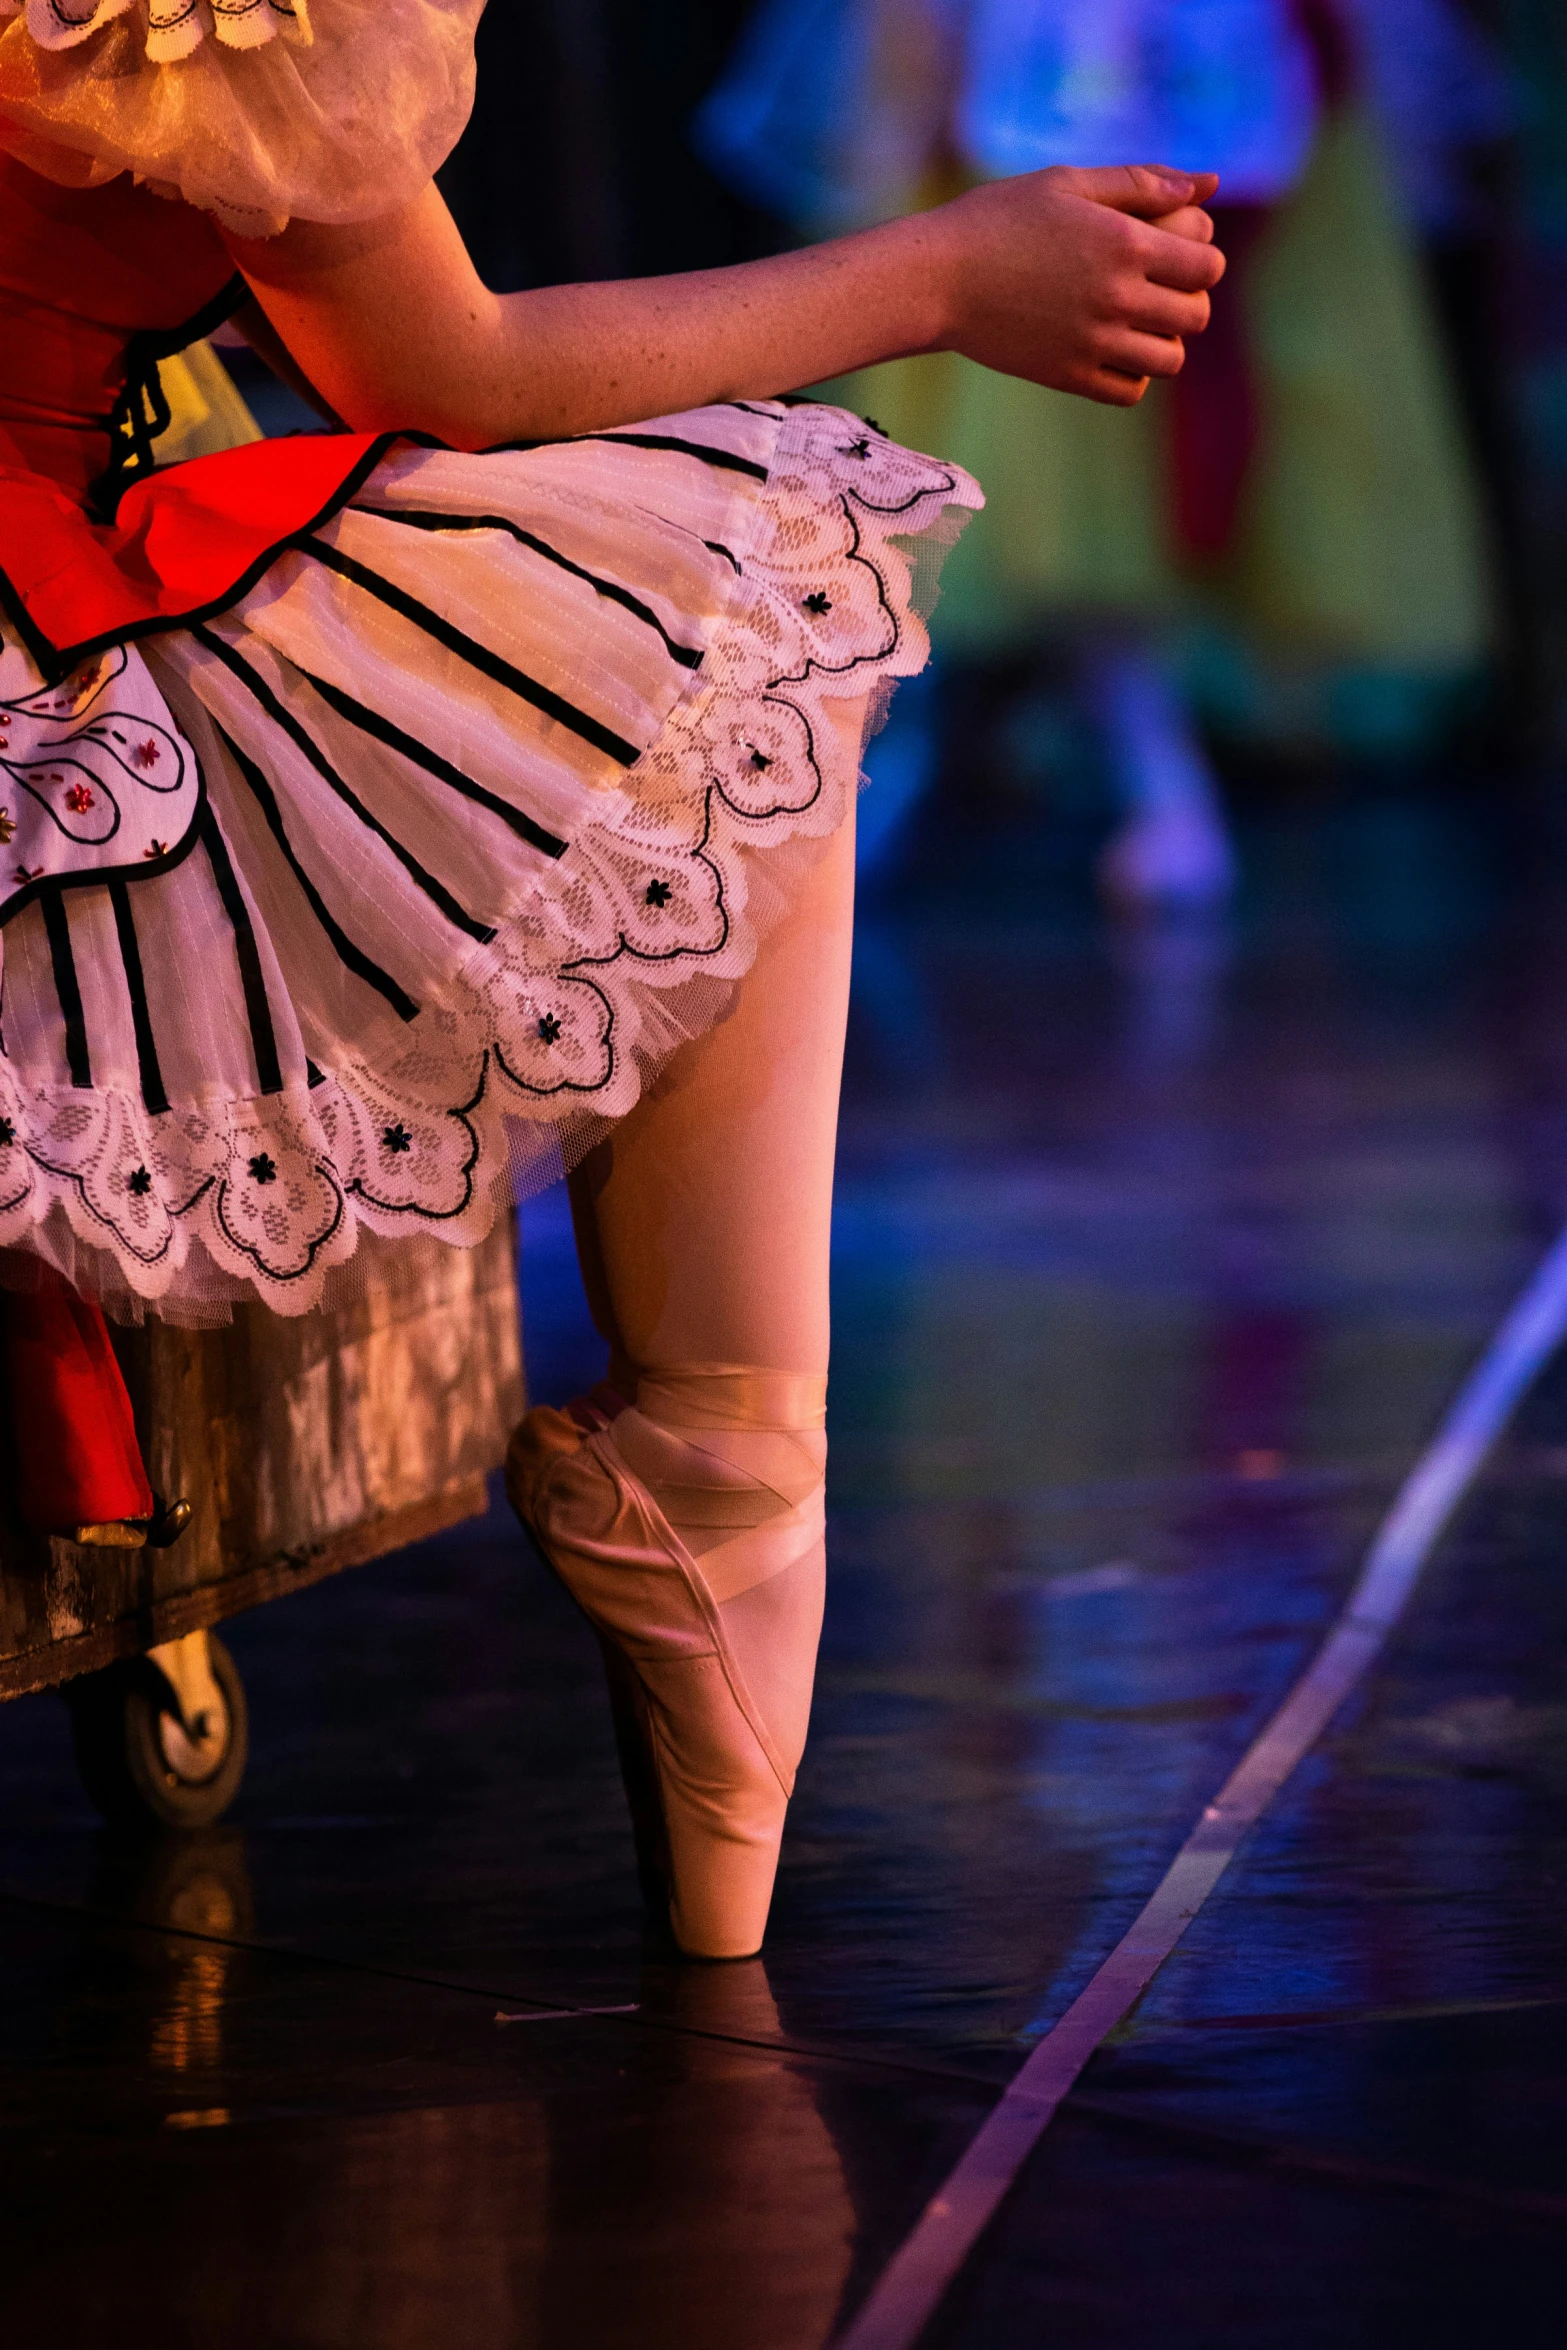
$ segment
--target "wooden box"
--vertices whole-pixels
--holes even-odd
[[[245,1305],[226,1328],[191,1332],[154,1322],[116,1336],[154,1489],[193,1502],[193,1523],[173,1548],[101,1549],[27,1538],[0,1497],[0,1699],[58,1683],[185,1634],[449,1526],[486,1508],[486,1476],[498,1466],[524,1403],[512,1220],[503,1216],[489,1240],[470,1251],[434,1245],[386,1255],[353,1301],[291,1321]]]

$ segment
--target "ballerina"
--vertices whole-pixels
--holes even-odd
[[[469,110],[476,0],[52,0],[0,4],[0,543],[4,1033],[0,1070],[0,1246],[48,1267],[95,1310],[209,1318],[239,1297],[297,1314],[363,1251],[481,1238],[505,1196],[570,1170],[584,1276],[611,1354],[604,1385],[565,1411],[531,1411],[507,1462],[512,1501],[604,1645],[647,1887],[690,1956],[745,1956],[759,1946],[809,1705],[822,1600],[829,1202],[851,927],[852,808],[866,726],[927,653],[917,596],[979,491],[844,411],[775,395],[892,354],[942,348],[1115,405],[1177,370],[1222,268],[1203,209],[1212,178],[1141,168],[1035,174],[836,243],[727,271],[498,297],[481,285],[431,179]],[[158,358],[232,315],[340,428],[154,469]]]

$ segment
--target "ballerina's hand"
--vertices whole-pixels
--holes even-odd
[[[1150,165],[1087,170],[1059,167],[981,187],[926,217],[944,238],[955,312],[949,346],[992,368],[1115,406],[1137,404],[1153,376],[1173,377],[1184,363],[1184,337],[1203,331],[1209,319],[1209,292],[1225,271],[1204,206],[1218,185],[1215,174],[1184,174]]]

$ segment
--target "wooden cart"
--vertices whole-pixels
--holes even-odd
[[[382,1555],[485,1510],[486,1482],[523,1407],[519,1321],[510,1218],[474,1251],[436,1247],[389,1256],[352,1303],[289,1321],[243,1305],[226,1328],[190,1332],[151,1321],[116,1336],[154,1489],[192,1501],[191,1526],[172,1548],[106,1549],[27,1537],[0,1492],[0,1699],[63,1684],[85,1783],[108,1815],[170,1826],[200,1826],[220,1817],[241,1781],[247,1748],[245,1696],[231,1657],[210,1629],[228,1616]]]

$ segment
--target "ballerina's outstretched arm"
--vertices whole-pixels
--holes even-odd
[[[229,240],[236,261],[289,354],[331,410],[354,429],[422,428],[460,448],[600,429],[721,399],[762,396],[891,357],[952,348],[990,367],[1109,404],[1134,405],[1152,377],[1178,373],[1187,337],[1207,325],[1209,292],[1225,268],[1203,206],[1217,187],[1214,177],[1135,166],[1086,171],[1057,168],[986,186],[917,216],[776,258],[705,272],[495,295],[482,285],[442,198],[433,186],[397,213],[342,228],[297,221],[274,240]]]

